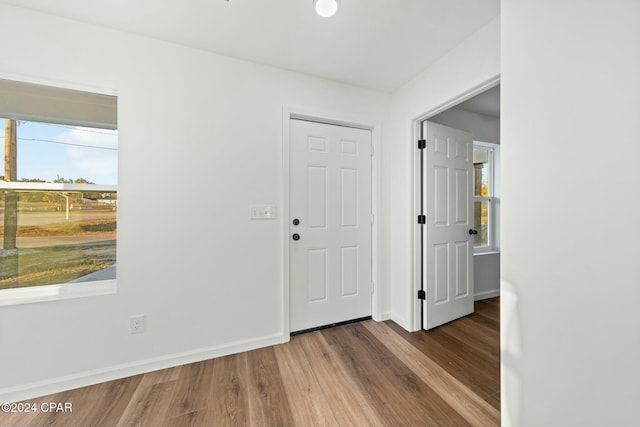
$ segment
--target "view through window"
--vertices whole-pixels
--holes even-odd
[[[493,250],[497,250],[496,233],[497,223],[496,219],[494,170],[495,166],[495,153],[498,148],[496,144],[474,142],[473,158],[474,170],[474,229],[478,231],[478,234],[474,235],[474,248],[476,252]]]
[[[0,290],[45,285],[115,279],[117,214],[118,207],[117,188],[117,156],[118,144],[117,131],[101,128],[3,118],[4,174],[0,179]]]

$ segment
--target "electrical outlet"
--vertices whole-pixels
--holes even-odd
[[[144,332],[145,330],[145,316],[143,315],[136,315],[130,317],[130,333],[133,334],[139,334]]]

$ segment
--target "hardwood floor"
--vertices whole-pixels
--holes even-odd
[[[324,426],[496,426],[500,425],[499,298],[477,301],[475,314],[432,330],[409,333],[390,321],[377,323],[370,320],[292,337],[289,343],[163,370],[30,400],[38,409],[42,403],[72,403],[72,412],[0,413],[1,426]]]

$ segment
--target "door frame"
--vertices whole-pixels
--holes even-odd
[[[371,310],[372,318],[377,321],[390,319],[390,313],[383,314],[381,305],[380,274],[379,266],[381,225],[380,216],[380,172],[381,168],[380,143],[380,125],[361,118],[319,111],[307,108],[284,106],[282,116],[282,191],[280,203],[282,207],[280,218],[282,253],[283,257],[282,268],[283,285],[282,292],[283,315],[282,320],[282,342],[288,342],[290,338],[290,240],[289,231],[290,205],[290,131],[289,124],[291,119],[296,119],[367,130],[371,131],[371,138],[373,149],[371,168],[371,199],[374,221],[371,230],[372,305]]]
[[[421,251],[420,226],[416,220],[420,212],[420,179],[420,157],[417,142],[420,138],[422,130],[422,122],[467,100],[500,84],[500,74],[474,86],[420,115],[414,118],[411,122],[412,129],[411,133],[412,137],[411,143],[412,189],[411,227],[412,239],[412,269],[411,306],[411,320],[412,331],[422,330],[422,300],[418,299],[418,292],[421,288]]]

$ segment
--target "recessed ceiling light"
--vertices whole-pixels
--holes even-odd
[[[337,11],[339,7],[338,0],[314,0],[315,8],[318,15],[322,17],[330,17],[334,15]]]

